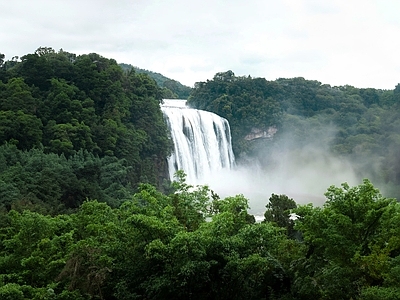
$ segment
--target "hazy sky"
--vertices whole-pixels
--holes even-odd
[[[0,53],[6,54],[6,59],[34,52],[41,45],[80,54],[95,52],[109,58],[163,74],[190,86],[196,82],[211,79],[215,73],[230,70],[237,75],[248,75],[274,80],[281,77],[289,78],[299,76],[333,85],[349,84],[358,87],[393,89],[400,80],[400,1],[395,0],[183,0],[15,0],[2,2],[0,8]]]

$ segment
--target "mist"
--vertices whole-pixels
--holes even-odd
[[[273,140],[264,140],[259,143],[256,158],[239,158],[236,168],[229,170],[222,170],[203,181],[222,198],[242,194],[249,200],[250,213],[260,216],[265,212],[265,207],[272,193],[277,194],[284,194],[293,199],[299,204],[306,204],[311,203],[316,206],[321,206],[325,201],[324,192],[332,185],[339,186],[346,181],[350,186],[361,184],[363,175],[358,173],[350,160],[345,157],[334,155],[330,149],[330,145],[337,133],[336,128],[331,125],[320,126],[315,128],[312,123],[304,121],[302,125],[305,131],[301,130],[303,134],[286,133],[280,135],[277,141]]]

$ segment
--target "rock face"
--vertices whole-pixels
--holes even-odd
[[[252,128],[251,132],[245,136],[245,140],[249,141],[257,139],[269,139],[273,138],[273,137],[277,131],[277,128],[273,126],[271,127],[270,127],[266,130],[262,130],[258,128]]]

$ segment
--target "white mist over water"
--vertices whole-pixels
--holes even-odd
[[[271,194],[284,194],[293,199],[299,204],[305,204],[312,203],[317,206],[321,205],[325,202],[325,198],[324,194],[329,186],[333,185],[340,186],[341,183],[347,182],[351,185],[362,183],[357,177],[350,162],[344,159],[330,155],[330,154],[314,147],[313,151],[303,149],[300,153],[291,151],[293,149],[287,149],[275,156],[272,152],[273,165],[269,169],[265,167],[261,167],[259,163],[254,162],[244,165],[238,165],[235,169],[223,171],[213,175],[209,179],[211,189],[212,189],[223,198],[227,196],[242,194],[249,199],[250,213],[260,216],[265,212],[265,205],[268,204]]]
[[[258,160],[234,166],[234,159],[231,145],[229,124],[226,120],[212,113],[193,109],[187,108],[184,100],[165,100],[162,109],[171,130],[171,136],[174,142],[174,152],[168,161],[171,180],[176,170],[184,170],[187,175],[187,183],[194,185],[203,184],[208,186],[222,198],[242,194],[249,199],[250,213],[261,217],[265,211],[265,207],[272,193],[277,194],[284,194],[293,199],[299,204],[313,203],[315,205],[322,205],[325,200],[324,194],[329,186],[333,185],[340,186],[344,181],[352,185],[358,184],[362,181],[358,179],[350,162],[343,158],[332,155],[328,150],[327,145],[321,145],[321,140],[326,140],[326,134],[334,134],[329,128],[321,129],[324,138],[318,136],[305,147],[299,147],[292,137],[287,137],[285,145],[278,150],[269,150],[262,154],[268,158],[269,164],[261,166]]]

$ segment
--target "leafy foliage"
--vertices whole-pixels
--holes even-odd
[[[302,238],[292,239],[286,234],[286,229],[278,227],[276,221],[256,223],[249,216],[247,199],[240,195],[221,199],[204,187],[193,187],[185,183],[185,177],[182,172],[173,184],[171,195],[162,194],[149,184],[143,184],[131,200],[127,200],[118,209],[97,201],[86,201],[73,214],[52,216],[30,211],[19,212],[12,210],[3,216],[0,226],[0,294],[5,299],[178,299],[310,299],[395,299],[398,291],[400,242],[399,236],[399,204],[392,199],[383,198],[367,179],[359,186],[330,187],[326,193],[327,201],[323,207],[301,206],[294,208],[299,217],[294,223]],[[298,205],[284,195],[273,195],[266,214]]]
[[[18,210],[29,209],[53,214],[76,208],[88,198],[95,198],[114,207],[118,206],[133,194],[133,188],[129,188],[129,173],[130,167],[126,165],[126,161],[111,157],[100,158],[82,150],[68,158],[62,155],[44,153],[42,149],[32,149],[28,151],[18,150],[15,145],[0,146],[0,190],[1,194],[0,209],[7,210],[12,208]]]
[[[313,80],[306,80],[300,77],[291,79],[281,78],[274,81],[268,81],[262,78],[256,78],[235,75],[232,71],[216,73],[212,80],[196,83],[188,101],[192,107],[212,111],[228,119],[231,127],[233,148],[239,163],[250,159],[258,161],[268,169],[271,165],[271,159],[266,153],[276,152],[281,153],[288,150],[288,136],[294,152],[310,144],[325,145],[330,155],[345,157],[351,161],[357,173],[369,178],[386,189],[389,195],[399,198],[400,166],[398,149],[400,145],[399,132],[399,107],[400,83],[394,90],[360,89],[350,86],[332,86]],[[372,167],[370,161],[374,162]]]
[[[238,77],[231,71],[216,73],[213,79],[206,82],[197,82],[188,100],[188,105],[201,109],[211,111],[227,119],[230,123],[232,136],[233,149],[236,155],[244,152],[251,151],[251,143],[245,140],[246,135],[256,128],[262,131],[267,130],[278,123],[281,110],[280,105],[273,96],[278,87],[274,82],[269,82],[262,78]]]
[[[53,202],[61,198],[56,195],[58,190],[63,190],[62,181],[78,188],[75,192],[68,193],[64,197],[75,203],[67,206],[76,207],[90,194],[101,201],[105,199],[96,185],[102,175],[94,168],[100,168],[101,162],[117,163],[122,166],[121,171],[127,173],[117,182],[123,182],[123,187],[129,190],[135,187],[141,182],[148,182],[161,186],[166,169],[165,159],[171,151],[171,143],[168,136],[168,130],[163,118],[159,105],[162,98],[162,92],[151,78],[144,74],[139,74],[134,71],[124,72],[114,59],[107,59],[95,53],[77,56],[62,50],[57,52],[48,47],[41,47],[33,53],[22,56],[20,61],[2,62],[0,68],[3,73],[0,83],[0,145],[15,145],[20,150],[29,151],[34,148],[42,150],[45,163],[55,160],[53,154],[59,155],[59,159],[78,161],[77,156],[98,160],[98,166],[92,168],[92,172],[81,176],[77,175],[59,181],[60,186],[52,186],[55,193],[52,197]],[[29,188],[50,189],[44,182],[32,182]],[[6,179],[6,190],[13,190]],[[105,189],[113,189],[110,181],[110,187],[100,184]],[[51,172],[63,172],[55,168]],[[73,184],[73,180],[81,182]]]
[[[383,197],[368,179],[354,188],[345,183],[340,187],[331,186],[326,193],[326,203],[321,207],[299,204],[285,195],[272,194],[266,206],[265,221],[258,223],[248,212],[248,201],[243,195],[221,198],[205,186],[192,186],[186,183],[184,172],[178,172],[176,181],[163,193],[158,189],[164,161],[170,150],[170,143],[159,105],[164,92],[146,75],[133,71],[123,72],[115,61],[93,54],[79,56],[43,46],[33,53],[7,61],[0,57],[0,299],[317,299],[397,299],[400,287],[400,204],[393,199]],[[315,129],[330,121],[340,127],[332,146],[334,152],[347,154],[355,159],[362,153],[373,153],[380,158],[380,172],[387,183],[398,183],[398,107],[400,84],[392,91],[329,86],[301,78],[281,79],[271,82],[259,78],[237,77],[229,71],[216,74],[213,80],[196,84],[189,103],[216,112],[230,120],[236,142],[236,151],[256,151],[257,143],[244,139],[254,127],[267,131],[271,126],[300,135],[308,128],[304,120],[311,119]],[[295,212],[298,219],[290,220],[288,212]],[[381,142],[389,146],[382,150]],[[307,138],[297,140],[306,144]]]
[[[367,179],[360,186],[351,188],[346,183],[340,188],[331,186],[326,193],[327,200],[323,208],[314,208],[310,206],[303,206],[298,208],[297,213],[300,217],[295,228],[301,232],[308,248],[306,259],[298,266],[304,274],[296,284],[299,291],[308,297],[314,297],[326,299],[338,298],[342,299],[357,298],[361,290],[366,289],[365,293],[371,293],[369,287],[382,285],[389,270],[391,261],[396,257],[399,249],[398,236],[398,224],[399,204],[393,199],[383,198]]]
[[[296,202],[292,199],[285,195],[280,195],[272,194],[270,198],[269,197],[269,202],[266,206],[267,209],[264,214],[264,219],[266,222],[270,222],[274,223],[278,226],[287,229],[289,235],[292,235],[294,232],[293,228],[294,222],[293,218],[291,218],[291,211],[297,207]]]
[[[136,67],[134,67],[131,65],[122,63],[118,65],[120,65],[123,70],[128,72],[132,70],[140,74],[141,73],[145,74],[154,79],[157,84],[162,90],[163,98],[166,99],[187,99],[189,96],[192,89],[190,87],[186,86],[175,80],[166,77],[159,73],[154,72]]]

